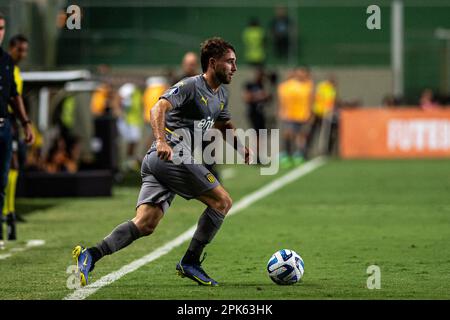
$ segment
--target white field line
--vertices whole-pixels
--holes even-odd
[[[81,300],[86,298],[105,286],[109,285],[122,277],[153,261],[166,254],[186,241],[192,238],[196,228],[196,224],[176,238],[172,240],[148,254],[124,266],[118,270],[104,276],[95,282],[84,287],[77,289],[72,293],[66,296],[63,300]],[[288,184],[311,172],[325,163],[325,159],[320,157],[312,160],[293,170],[281,177],[273,181],[267,185],[244,197],[234,205],[227,215],[228,216],[232,215],[246,208],[255,202],[274,192]]]
[[[40,246],[45,245],[45,240],[30,240],[26,243],[25,247],[21,247],[11,248],[8,253],[2,254],[0,254],[0,260],[4,260],[12,256],[13,256],[13,254],[24,251],[31,248]]]

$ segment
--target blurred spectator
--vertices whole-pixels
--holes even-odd
[[[280,59],[286,60],[288,58],[291,47],[290,35],[292,30],[292,23],[288,16],[286,7],[280,6],[275,9],[275,16],[272,21],[270,27],[273,47],[275,56]]]
[[[146,83],[146,88],[144,92],[143,98],[144,108],[144,121],[148,124],[150,124],[150,112],[153,106],[155,105],[159,98],[169,87],[168,83],[166,78],[162,77],[155,76],[147,78]]]
[[[419,103],[421,109],[426,111],[430,110],[434,110],[440,108],[440,106],[437,102],[434,97],[433,91],[432,90],[427,88],[422,92]]]
[[[254,79],[246,83],[244,87],[244,93],[243,98],[247,106],[247,116],[252,128],[256,130],[258,140],[257,145],[259,147],[259,129],[266,129],[266,119],[265,110],[267,103],[271,98],[271,94],[265,89],[264,82],[266,76],[263,68],[257,68],[254,73]],[[257,149],[255,154],[259,154]]]
[[[42,149],[43,145],[43,137],[41,133],[37,130],[36,126],[32,125],[32,129],[36,138],[33,144],[28,149],[26,154],[25,167],[27,171],[41,171],[45,170],[45,160],[42,155],[43,153]]]
[[[173,83],[177,83],[180,78],[178,76],[175,71],[171,67],[167,67],[163,74],[168,81],[168,83],[172,84]]]
[[[249,23],[247,27],[243,30],[242,34],[242,38],[244,46],[245,51],[244,52],[245,61],[249,64],[255,66],[262,66],[264,63],[266,58],[265,47],[265,33],[264,28],[262,28],[258,19],[256,18],[252,18]]]
[[[151,119],[151,110],[158,100],[159,98],[169,87],[167,79],[164,77],[149,77],[146,81],[146,88],[144,92],[143,99],[144,109],[143,107],[144,112],[143,116],[145,124],[150,130],[150,134],[148,134],[147,139],[146,146],[148,150],[153,142],[152,128],[150,123]]]
[[[118,93],[120,98],[121,114],[118,120],[118,128],[121,135],[126,143],[126,169],[139,170],[139,161],[136,155],[136,148],[139,141],[141,139],[143,122],[142,117],[142,95],[138,88],[133,83],[126,83],[119,88]]]
[[[74,135],[73,131],[75,123],[76,111],[76,100],[74,95],[66,95],[57,106],[53,115],[53,123],[56,125],[59,135],[62,136],[65,141],[66,145],[73,139]]]
[[[109,101],[111,98],[112,93],[112,89],[110,85],[106,83],[104,83],[99,85],[93,93],[91,99],[91,111],[94,116],[97,117],[101,116],[107,113],[108,113]]]
[[[337,83],[334,75],[329,75],[327,79],[318,83],[315,90],[313,112],[313,117],[311,129],[309,134],[307,150],[309,154],[314,143],[318,138],[318,146],[320,154],[328,154],[330,151],[330,137],[333,114],[335,110],[336,105],[337,87],[336,89]]]
[[[322,81],[317,84],[315,92],[314,106],[313,111],[314,115],[321,119],[325,118],[331,114],[335,108],[337,92],[337,83],[336,79],[334,75],[329,75],[327,79]]]
[[[45,165],[46,172],[50,173],[65,172],[74,173],[78,171],[78,167],[80,152],[80,144],[78,139],[76,138],[72,141],[70,147],[66,143],[65,139],[60,136],[55,141],[49,151]]]
[[[287,80],[279,84],[278,89],[278,104],[279,116],[282,123],[283,132],[284,150],[281,154],[280,164],[284,168],[302,163],[305,155],[306,140],[311,113],[311,109],[313,88],[313,83],[306,68],[300,68],[290,72]]]
[[[174,83],[178,82],[187,77],[191,77],[199,74],[199,63],[197,54],[193,52],[187,52],[184,56],[182,60],[181,68],[182,70],[182,74]]]
[[[396,101],[394,96],[389,94],[384,97],[382,101],[382,105],[385,107],[395,107],[396,105]]]
[[[96,67],[96,71],[93,77],[93,79],[99,83],[92,95],[90,104],[92,113],[95,117],[99,117],[105,115],[111,115],[118,116],[120,113],[120,99],[114,87],[114,79],[115,79],[112,75],[110,66],[106,64],[101,64]]]
[[[111,68],[109,65],[105,64],[101,64],[96,67],[96,73],[95,78],[99,81],[103,82],[107,82],[108,78],[110,78],[111,74]]]

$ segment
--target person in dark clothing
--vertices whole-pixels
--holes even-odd
[[[34,135],[32,130],[31,123],[26,112],[22,98],[18,93],[14,77],[14,63],[10,55],[0,47],[0,208],[4,207],[5,188],[7,184],[10,165],[12,154],[12,133],[10,117],[8,115],[8,104],[12,107],[23,128],[25,137],[25,142],[29,144],[33,143],[34,139]],[[0,12],[0,46],[5,35],[6,21],[4,15]],[[0,248],[4,248],[3,237],[3,227],[0,223]]]
[[[246,83],[244,89],[244,94],[243,98],[247,106],[247,116],[252,128],[256,130],[258,140],[257,144],[259,147],[259,129],[267,129],[265,112],[266,104],[271,100],[271,94],[265,89],[264,85],[264,81],[266,76],[265,72],[263,68],[259,68],[255,70],[255,75],[253,80]]]
[[[288,58],[291,47],[290,35],[292,26],[292,23],[288,16],[286,7],[276,7],[276,14],[271,23],[270,27],[273,44],[274,53],[277,58],[286,60]]]

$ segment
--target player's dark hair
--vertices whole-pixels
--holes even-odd
[[[210,57],[211,58],[219,59],[220,58],[227,53],[228,49],[229,50],[235,51],[234,47],[229,43],[219,37],[216,37],[205,40],[201,45],[201,63],[202,71],[205,72],[207,71]]]
[[[9,47],[11,48],[16,46],[20,43],[27,42],[28,44],[28,40],[24,35],[20,34],[17,34],[10,38],[9,43]]]

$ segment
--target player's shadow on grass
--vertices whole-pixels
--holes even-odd
[[[281,286],[274,283],[268,283],[246,282],[235,282],[237,283],[229,282],[221,282],[222,287],[223,286],[229,286],[235,288],[241,287],[247,289],[250,287],[254,287],[257,290],[269,290],[274,288],[274,286],[277,287],[307,287],[313,289],[320,289],[324,287],[319,284],[320,283],[312,282],[308,282],[310,281],[305,282],[301,281],[301,282],[291,285],[285,285]]]
[[[34,212],[45,211],[53,207],[58,206],[58,203],[50,199],[45,199],[41,199],[40,198],[39,203],[32,203],[26,202],[22,203],[23,200],[16,203],[16,213],[22,217],[25,218]]]

